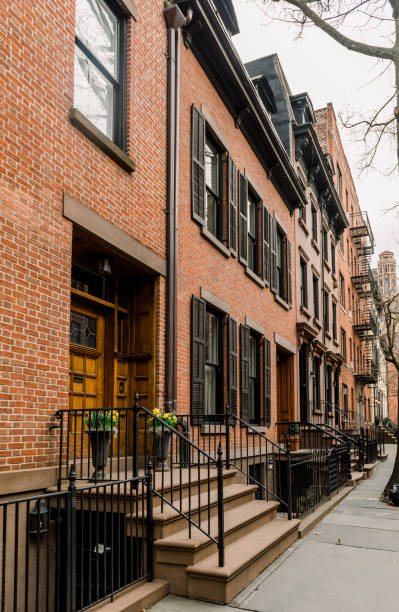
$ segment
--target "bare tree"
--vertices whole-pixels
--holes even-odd
[[[302,36],[308,26],[313,26],[320,29],[342,46],[351,51],[375,58],[384,64],[382,72],[393,69],[394,79],[392,91],[387,93],[386,97],[380,107],[361,115],[353,113],[341,118],[345,126],[355,131],[365,143],[365,150],[362,162],[362,168],[373,167],[377,152],[391,142],[395,143],[397,157],[389,171],[399,170],[399,0],[254,0],[266,13],[269,17],[296,24],[299,29],[298,36]],[[381,46],[356,40],[347,35],[351,28],[370,38],[387,40],[387,46]]]
[[[396,379],[397,385],[398,401],[399,399],[399,294],[395,293],[381,301],[381,306],[384,323],[384,328],[380,340],[381,345],[387,362],[393,364],[396,370],[397,375]],[[387,499],[390,490],[393,484],[399,484],[399,434],[397,437],[397,446],[395,462],[391,476],[383,492],[382,498]],[[398,405],[397,423],[399,426],[399,400]]]

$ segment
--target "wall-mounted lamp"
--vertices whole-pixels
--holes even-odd
[[[28,516],[29,534],[33,536],[36,536],[48,533],[48,510],[46,502],[44,499],[41,499],[36,502],[35,506]]]
[[[110,260],[108,256],[102,256],[99,261],[98,266],[98,272],[104,275],[110,275],[112,271],[111,266]]]

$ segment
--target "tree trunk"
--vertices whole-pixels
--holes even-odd
[[[397,371],[397,424],[398,428],[397,432],[396,449],[396,456],[394,465],[392,473],[388,482],[381,497],[381,501],[389,501],[389,492],[392,488],[393,484],[399,484],[399,371]]]

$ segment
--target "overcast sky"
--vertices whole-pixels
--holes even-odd
[[[392,80],[389,73],[376,80],[384,66],[377,66],[375,60],[346,50],[322,32],[315,29],[308,29],[302,40],[295,40],[295,27],[275,21],[271,23],[265,16],[250,0],[234,0],[241,33],[236,35],[233,40],[243,61],[246,62],[261,56],[277,53],[293,94],[308,91],[315,109],[325,106],[327,102],[332,102],[337,115],[341,111],[352,109],[369,110],[378,107],[379,102],[388,97]],[[387,249],[394,251],[399,261],[399,212],[383,212],[399,200],[399,177],[395,176],[387,177],[375,171],[368,171],[367,175],[359,173],[359,162],[362,151],[362,144],[354,142],[350,131],[340,126],[341,137],[354,177],[361,208],[368,212],[375,236],[375,254]],[[395,150],[383,150],[377,163],[384,169],[394,160]],[[358,32],[351,35],[360,39],[361,34]]]

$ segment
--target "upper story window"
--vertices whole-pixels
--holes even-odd
[[[313,275],[313,299],[314,317],[315,319],[319,319],[319,281],[317,277],[318,276]]]
[[[249,338],[249,423],[260,423],[260,378],[259,355],[259,340],[258,335],[251,331]]]
[[[337,337],[337,306],[335,302],[333,300],[332,305],[332,329],[333,337],[336,341]]]
[[[308,304],[307,280],[307,264],[305,260],[301,258],[300,261],[300,290],[301,306],[307,308]]]
[[[258,231],[259,233],[258,224],[257,201],[249,191],[248,194],[248,210],[247,214],[248,224],[248,265],[249,269],[258,274]]]
[[[331,241],[331,265],[332,273],[335,274],[336,272],[336,257],[335,250],[335,246]]]
[[[215,237],[220,238],[221,214],[221,200],[220,196],[221,174],[221,152],[208,134],[206,134],[205,153],[205,172],[206,192],[205,215],[205,226]]]
[[[115,3],[111,0],[77,0],[76,5],[74,100],[75,107],[102,132],[120,147],[123,148],[123,80],[125,56],[124,42],[125,36],[125,19]]]
[[[346,362],[346,333],[344,329],[342,327],[341,329],[341,353],[343,357],[345,362]]]
[[[329,330],[329,296],[327,291],[323,289],[323,309],[324,325],[324,329],[327,333]]]
[[[323,257],[324,261],[328,262],[328,237],[327,230],[324,226],[322,232],[322,249]]]
[[[312,219],[312,237],[315,242],[317,242],[317,212],[316,208],[312,205],[311,215]]]
[[[340,303],[343,308],[345,308],[345,285],[343,276],[340,273]]]

